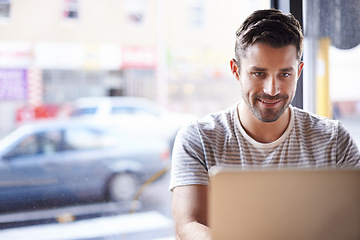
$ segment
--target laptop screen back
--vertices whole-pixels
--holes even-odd
[[[209,225],[212,229],[213,239],[217,240],[236,239],[256,240],[265,239],[269,240],[302,239],[312,240],[327,239],[360,239],[360,170],[349,169],[295,170],[241,170],[234,168],[213,167],[210,171],[209,214]]]

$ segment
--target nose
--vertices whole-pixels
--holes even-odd
[[[264,84],[263,89],[264,93],[269,94],[267,95],[274,96],[281,92],[280,91],[279,84],[275,76],[269,76],[268,78],[264,80]]]

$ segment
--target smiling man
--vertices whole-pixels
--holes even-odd
[[[304,64],[301,60],[303,40],[303,35],[299,22],[291,15],[282,13],[276,9],[256,11],[245,20],[236,33],[235,58],[230,61],[231,71],[239,83],[242,101],[220,112],[212,114],[181,129],[176,138],[173,154],[170,188],[173,192],[173,213],[176,226],[177,239],[211,239],[211,232],[207,225],[207,194],[209,181],[208,172],[213,165],[237,165],[245,169],[256,167],[296,168],[303,167],[323,168],[321,167],[360,167],[360,154],[358,148],[348,132],[339,121],[331,120],[307,112],[290,105],[296,90],[296,85]]]
[[[246,55],[237,60],[233,59],[230,63],[232,72],[240,84],[243,102],[239,104],[239,116],[242,126],[247,133],[257,141],[263,143],[271,142],[279,138],[287,127],[290,119],[290,110],[289,106],[294,97],[297,82],[304,64],[297,57],[296,47],[293,45],[275,48],[268,44],[259,42],[252,45],[247,48]],[[265,129],[272,132],[263,135]],[[240,63],[242,67],[239,68]]]

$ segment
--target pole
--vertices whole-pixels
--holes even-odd
[[[167,79],[168,74],[167,63],[167,4],[167,0],[157,0],[157,56],[156,81],[157,85],[156,90],[156,98],[158,103],[163,106],[167,105],[168,98]]]
[[[330,38],[325,37],[319,39],[319,46],[317,60],[316,85],[316,113],[319,115],[330,118],[332,117],[331,104],[329,90],[329,49],[331,42]]]

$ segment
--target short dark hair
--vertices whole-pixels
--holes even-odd
[[[297,50],[297,59],[301,60],[303,49],[303,35],[301,25],[292,14],[285,14],[276,9],[267,9],[265,10],[259,10],[254,12],[249,16],[245,20],[236,32],[235,55],[236,60],[240,65],[240,58],[245,56],[246,49],[251,45],[259,42],[268,44],[271,46],[276,48],[290,45],[294,45]]]

